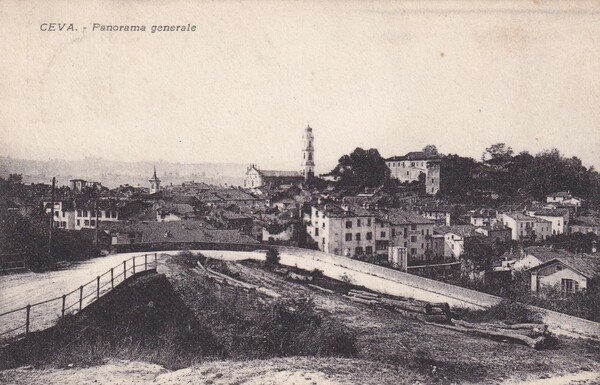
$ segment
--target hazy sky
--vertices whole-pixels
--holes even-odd
[[[441,2],[380,2],[213,2],[195,3],[179,1],[80,2],[2,1],[0,8],[0,45],[4,54],[0,64],[0,155],[35,159],[99,157],[128,161],[161,159],[184,162],[254,162],[265,168],[299,168],[302,131],[309,122],[315,132],[317,172],[331,168],[340,156],[358,146],[378,148],[384,157],[421,149],[426,144],[436,144],[441,152],[479,157],[487,145],[504,141],[518,151],[527,149],[534,153],[554,146],[568,156],[578,155],[586,165],[600,165],[600,2]],[[195,24],[197,32],[91,32],[93,22],[104,24]],[[75,23],[76,32],[40,32],[41,22]]]

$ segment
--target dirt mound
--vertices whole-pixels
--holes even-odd
[[[174,291],[169,281],[161,274],[150,274],[128,281],[75,315],[68,315],[53,327],[42,331],[33,333],[27,338],[3,347],[0,351],[0,364],[3,369],[28,364],[38,365],[45,364],[62,367],[70,364],[85,365],[97,363],[105,357],[120,357],[129,358],[137,356],[171,365],[183,355],[209,356],[214,353],[211,349],[215,345],[213,336],[203,328]]]

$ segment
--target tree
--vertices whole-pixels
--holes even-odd
[[[512,148],[508,146],[504,143],[496,143],[487,148],[486,149],[482,156],[482,161],[499,160],[507,160],[511,158],[514,153]]]
[[[356,148],[351,154],[342,156],[339,160],[337,166],[331,171],[331,175],[340,177],[338,183],[343,186],[373,187],[377,187],[386,183],[390,176],[390,171],[386,164],[384,159],[380,155],[377,149],[371,149],[365,150],[361,148]]]
[[[422,150],[425,155],[429,157],[439,156],[439,153],[437,147],[434,145],[427,145]]]

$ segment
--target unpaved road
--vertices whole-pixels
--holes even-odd
[[[53,298],[60,297],[91,281],[113,268],[115,277],[123,271],[123,262],[135,256],[138,270],[144,265],[144,255],[148,254],[149,264],[154,260],[154,253],[120,253],[92,259],[78,263],[67,269],[41,273],[30,272],[10,275],[0,276],[0,314],[8,311]],[[41,330],[52,326],[60,315],[62,310],[62,299],[57,300],[31,308],[30,321],[30,331]],[[264,253],[245,253],[226,251],[202,251],[205,255],[226,260],[255,259],[264,259]],[[0,334],[4,331],[25,323],[25,309],[2,317],[0,324]],[[67,312],[77,310],[79,300],[79,290],[68,296],[66,300]],[[96,293],[96,282],[84,288],[84,305],[94,300]],[[101,277],[100,285],[106,285],[100,290],[101,294],[110,289],[110,273]],[[180,252],[180,250],[159,252],[159,255],[172,255]],[[122,275],[114,280],[115,284],[122,282]],[[21,333],[25,329],[20,329],[14,333]]]

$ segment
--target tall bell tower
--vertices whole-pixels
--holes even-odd
[[[314,177],[314,169],[315,165],[314,160],[314,139],[312,129],[308,124],[304,132],[303,139],[303,147],[302,151],[303,155],[302,164],[302,169],[301,171],[307,181]]]

